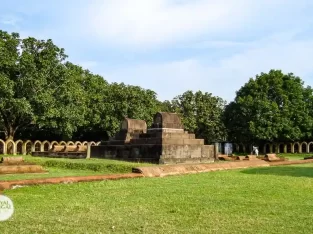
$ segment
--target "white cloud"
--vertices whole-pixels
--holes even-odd
[[[309,0],[223,0],[100,0],[78,1],[73,8],[73,1],[68,0],[66,4],[51,2],[41,14],[48,16],[37,29],[23,27],[22,35],[29,35],[44,39],[52,38],[60,47],[64,47],[70,56],[70,61],[79,61],[83,67],[101,73],[110,81],[114,81],[137,85],[155,90],[159,95],[160,99],[171,99],[189,89],[207,91],[231,101],[236,91],[250,78],[261,72],[266,72],[273,68],[295,73],[303,78],[307,84],[313,85],[313,68],[311,64],[313,56],[313,41],[300,39],[299,34],[306,30],[311,33],[311,25],[313,21],[311,14],[313,2]],[[155,50],[149,51],[152,46],[163,51],[162,55]],[[175,50],[166,50],[170,47],[175,47]],[[40,13],[36,9],[35,16]],[[41,9],[46,3],[37,8]]]
[[[160,98],[163,99],[172,98],[174,94],[179,94],[189,89],[197,89],[201,84],[205,70],[198,61],[190,59],[190,60],[179,61],[175,61],[170,63],[158,64],[146,64],[135,66],[137,67],[120,69],[111,73],[105,74],[104,77],[108,77],[109,81],[121,82],[125,82],[126,78],[128,84],[137,85],[153,90],[160,94]]]
[[[182,42],[203,37],[210,38],[221,37],[241,37],[241,33],[246,33],[249,29],[256,32],[264,30],[272,29],[276,27],[287,27],[298,22],[301,17],[291,18],[289,14],[296,14],[302,11],[307,4],[307,0],[300,0],[296,2],[292,0],[227,0],[223,1],[217,0],[194,0],[190,1],[164,0],[98,0],[90,2],[87,8],[85,7],[79,15],[80,21],[76,24],[78,30],[82,30],[82,33],[95,40],[110,44],[143,47],[150,47],[177,42]]]
[[[247,82],[250,77],[254,77],[261,72],[267,72],[271,69],[280,69],[285,73],[292,72],[303,79],[306,85],[313,85],[313,69],[311,61],[313,60],[313,40],[306,41],[286,39],[287,34],[283,34],[280,39],[278,36],[258,41],[234,55],[227,56],[218,60],[213,64],[204,59],[193,59],[160,64],[148,64],[140,65],[134,68],[121,68],[117,71],[107,74],[107,77],[112,80],[123,81],[128,78],[127,83],[135,84],[154,90],[158,93],[161,100],[168,99],[172,99],[175,95],[181,94],[187,90],[199,90],[212,93],[225,99],[230,102],[235,96],[235,92],[243,85]]]

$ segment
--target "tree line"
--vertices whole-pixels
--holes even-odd
[[[249,81],[237,92],[235,100],[228,104],[222,98],[214,96],[210,92],[192,91],[187,91],[171,100],[161,102],[157,98],[157,94],[152,90],[122,83],[108,83],[104,78],[70,62],[63,48],[56,46],[52,40],[39,40],[32,37],[21,39],[18,33],[10,33],[0,30],[0,137],[6,139],[68,140],[106,140],[119,130],[120,124],[124,117],[147,120],[148,127],[152,122],[153,115],[159,111],[177,112],[181,117],[186,130],[195,134],[199,138],[204,138],[207,143],[219,141],[249,142],[272,141],[290,141],[311,138],[313,130],[313,96],[311,87],[305,87],[302,80],[292,74],[284,74],[279,70],[272,70],[268,73],[262,73]]]

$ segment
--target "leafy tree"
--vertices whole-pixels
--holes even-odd
[[[225,112],[225,124],[227,128],[230,139],[239,142],[243,142],[278,141],[292,141],[307,138],[312,136],[313,119],[312,116],[312,89],[309,87],[304,88],[304,83],[299,77],[295,76],[291,73],[287,74],[283,74],[281,70],[270,70],[269,73],[262,73],[254,79],[251,78],[237,93],[235,100],[228,105]]]
[[[31,125],[41,129],[47,128],[69,137],[77,127],[83,123],[85,97],[78,83],[76,83],[77,79],[73,71],[67,69],[64,63],[67,56],[64,54],[64,50],[59,48],[53,44],[52,40],[43,41],[32,38],[20,39],[17,33],[8,34],[9,33],[0,30],[0,82],[1,86],[0,97],[0,124],[4,130],[6,139],[12,139],[17,131]]]
[[[197,137],[205,139],[207,143],[217,141],[222,141],[225,137],[225,128],[222,119],[224,107],[226,103],[220,98],[214,96],[210,93],[203,93],[200,91],[194,93],[191,91],[187,91],[184,93],[174,98],[172,102],[174,107],[175,111],[181,115],[182,119],[185,129],[196,134]]]
[[[159,102],[159,111],[166,112],[175,112],[172,102],[171,102],[167,100],[166,100],[162,102]]]
[[[159,102],[156,98],[156,93],[153,91],[148,89],[144,89],[138,86],[125,85],[124,83],[119,84],[117,83],[110,84],[105,102],[106,102],[106,121],[108,125],[107,130],[109,136],[112,136],[119,130],[121,121],[126,117],[136,119],[141,119],[146,121],[148,126],[152,125],[153,116],[158,110],[159,106]]]
[[[75,134],[76,139],[87,140],[106,140],[108,136],[107,131],[111,128],[110,124],[110,120],[111,116],[110,107],[108,103],[108,95],[110,86],[101,76],[92,74],[91,72],[80,67],[76,65],[70,64],[68,62],[68,66],[72,69],[77,70],[81,77],[81,81],[79,83],[83,89],[86,96],[86,111],[85,121],[83,125],[79,127]]]

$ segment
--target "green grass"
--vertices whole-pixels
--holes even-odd
[[[76,159],[54,158],[36,157],[28,156],[24,156],[25,161],[37,164],[48,167],[54,167],[66,169],[72,169],[89,170],[102,172],[117,173],[124,173],[131,172],[132,167],[139,166],[143,166],[143,165],[147,166],[152,165],[147,163],[136,163],[123,161],[104,159],[97,159],[93,158],[89,159]]]
[[[47,173],[41,174],[28,174],[6,175],[0,175],[0,181],[18,180],[23,179],[46,178],[56,177],[73,176],[78,176],[106,174],[114,174],[127,173],[131,172],[133,167],[142,166],[150,166],[154,164],[142,163],[135,163],[122,161],[103,159],[71,159],[55,158],[37,157],[33,157],[28,155],[23,157],[26,162],[38,164],[43,166],[47,171]],[[292,160],[302,159],[307,156],[311,156],[313,154],[279,154]],[[221,163],[225,161],[220,161],[217,163]]]
[[[313,153],[301,153],[303,154],[297,153],[282,153],[277,155],[282,156],[288,158],[290,159],[288,160],[295,160],[304,159],[304,157],[313,156]]]
[[[71,176],[99,175],[100,174],[111,174],[130,173],[133,167],[144,166],[148,166],[153,164],[141,163],[135,163],[120,161],[104,159],[67,159],[38,157],[26,156],[22,156],[26,162],[38,164],[43,166],[48,172],[43,174],[27,174],[5,175],[0,175],[0,181],[15,180],[23,179],[44,178],[58,177]]]
[[[146,178],[112,181],[37,186],[5,191],[5,195],[9,196],[13,201],[15,206],[15,212],[12,218],[0,224],[0,233],[144,233],[259,233],[312,233],[313,221],[312,217],[313,203],[313,164],[300,165],[226,171],[219,171],[207,173],[163,178]]]

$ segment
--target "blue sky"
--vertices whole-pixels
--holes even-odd
[[[188,90],[209,92],[231,102],[236,92],[250,78],[261,72],[267,72],[271,69],[281,69],[284,73],[292,72],[302,78],[306,85],[313,85],[313,1],[307,0],[161,0],[13,0],[0,0],[0,29],[10,32],[19,32],[22,37],[32,36],[41,39],[51,39],[60,47],[64,48],[70,61],[80,65],[94,73],[101,75],[110,82],[123,82],[127,84],[137,85],[156,91],[160,100],[170,99]]]

